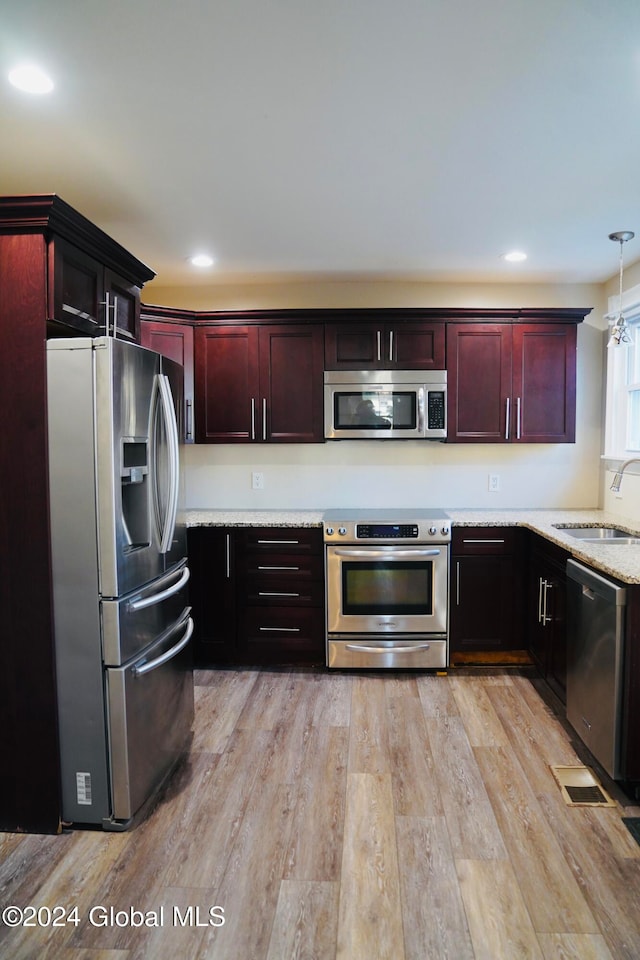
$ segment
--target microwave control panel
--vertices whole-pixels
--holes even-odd
[[[427,422],[429,430],[445,430],[445,396],[444,391],[432,391],[428,391],[427,410]]]

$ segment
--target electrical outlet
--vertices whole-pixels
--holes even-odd
[[[265,485],[264,480],[264,473],[260,472],[252,472],[252,489],[257,490],[263,490]]]
[[[489,492],[500,492],[500,475],[496,474],[489,474],[488,479],[488,488]]]

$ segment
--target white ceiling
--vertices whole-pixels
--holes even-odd
[[[625,247],[625,262],[640,258],[640,0],[169,0],[3,0],[0,12],[0,194],[56,192],[156,271],[161,286],[266,277],[318,276],[444,280],[602,281],[616,273],[619,248],[606,238],[612,230],[635,229],[638,236]],[[55,92],[38,100],[18,92],[5,81],[9,68],[24,58],[40,62],[56,81]],[[189,255],[203,248],[217,256],[217,268],[202,275],[186,261]],[[500,255],[516,246],[529,252],[525,264],[506,265]]]

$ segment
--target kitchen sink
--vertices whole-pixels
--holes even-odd
[[[628,532],[615,527],[572,527],[568,525],[558,524],[554,527],[583,542],[596,544],[619,545],[636,545],[640,544],[640,536],[636,536]]]

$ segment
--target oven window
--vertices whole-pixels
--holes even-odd
[[[417,394],[415,390],[405,391],[384,390],[374,391],[364,389],[360,391],[335,391],[334,396],[334,429],[349,430],[367,429],[376,430],[405,429],[415,429],[417,424]]]
[[[342,591],[344,615],[388,614],[393,615],[433,615],[432,585],[433,581],[433,562],[421,561],[363,561],[342,563]]]

